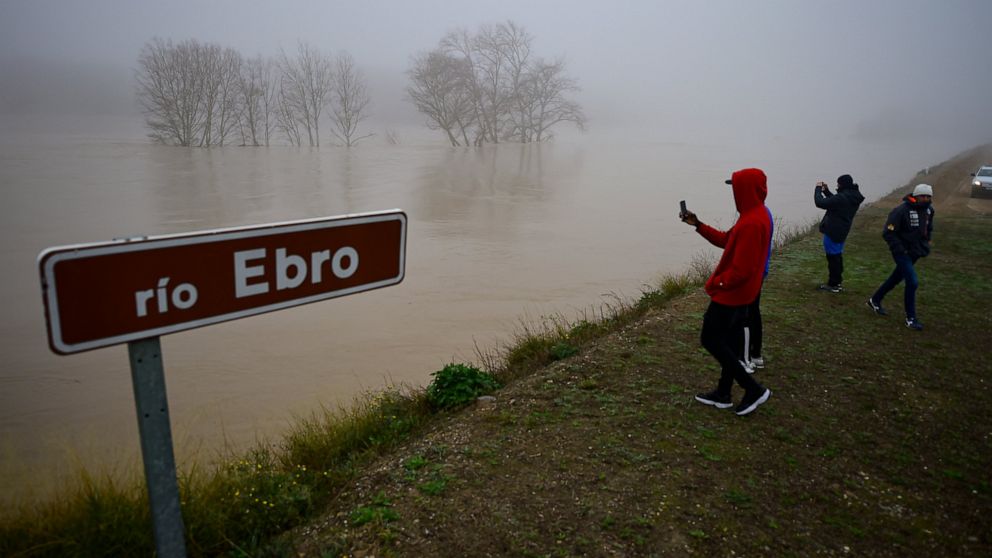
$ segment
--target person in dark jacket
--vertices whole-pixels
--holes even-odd
[[[769,214],[763,203],[767,193],[767,180],[763,171],[753,168],[736,171],[726,183],[731,184],[739,218],[728,231],[720,231],[701,222],[693,212],[679,214],[682,221],[696,228],[697,232],[712,244],[724,249],[721,258],[705,285],[705,290],[712,299],[703,319],[701,343],[720,363],[721,375],[717,388],[711,392],[697,395],[696,401],[722,409],[732,407],[731,389],[735,380],[746,391],[736,410],[737,415],[747,415],[769,399],[771,391],[760,384],[749,375],[738,355],[735,340],[740,338],[744,309],[756,299],[761,289],[771,236],[771,224]]]
[[[910,195],[904,197],[902,203],[891,211],[886,221],[883,237],[888,244],[896,267],[889,277],[867,301],[867,305],[876,313],[880,315],[888,314],[881,305],[884,296],[901,282],[905,280],[904,302],[907,327],[916,330],[923,330],[923,325],[917,319],[915,300],[915,295],[919,282],[914,266],[919,258],[925,257],[929,254],[933,228],[934,209],[931,204],[933,192],[932,187],[926,184],[918,184]]]
[[[837,193],[833,194],[824,182],[817,182],[814,194],[814,202],[816,207],[827,210],[818,228],[823,235],[823,243],[828,266],[828,280],[826,284],[820,284],[819,289],[835,293],[842,292],[843,254],[844,244],[851,228],[854,217],[860,205],[865,199],[850,175],[844,174],[837,179]]]

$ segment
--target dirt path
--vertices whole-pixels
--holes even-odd
[[[908,184],[876,202],[879,207],[893,206],[918,183],[932,184],[934,191],[934,207],[940,214],[958,214],[964,212],[971,212],[986,215],[992,214],[992,198],[971,198],[971,174],[982,164],[992,164],[992,144],[988,144],[962,154],[944,163],[921,172]]]

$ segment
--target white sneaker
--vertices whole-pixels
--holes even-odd
[[[750,395],[746,394],[736,409],[736,414],[740,416],[746,415],[754,411],[759,406],[767,401],[771,395],[771,391],[768,389],[763,389],[763,393],[756,395]]]
[[[754,365],[750,362],[745,361],[741,360],[740,363],[744,369],[748,374],[754,374],[755,370],[755,369]]]
[[[755,357],[750,360],[750,364],[756,369],[760,369],[764,368],[765,364],[763,357]]]

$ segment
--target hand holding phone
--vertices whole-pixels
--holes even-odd
[[[699,221],[695,214],[687,209],[685,201],[680,201],[680,211],[679,218],[684,222],[692,226],[699,226]]]

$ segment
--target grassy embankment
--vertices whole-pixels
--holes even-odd
[[[923,179],[934,185],[939,204],[935,252],[918,266],[923,283],[917,299],[924,332],[909,331],[902,322],[901,287],[885,301],[891,316],[875,316],[864,301],[894,267],[880,234],[886,213],[900,195],[862,210],[847,248],[845,292],[835,295],[814,289],[827,273],[818,234],[805,235],[776,253],[763,297],[767,367],[758,376],[774,393],[769,403],[747,418],[695,403],[692,394],[712,388],[719,371],[698,345],[698,330],[708,299],[698,288],[665,304],[652,305],[642,317],[582,347],[579,353],[500,390],[494,405],[479,405],[442,423],[373,466],[336,500],[323,518],[285,537],[308,555],[483,556],[788,555],[986,556],[992,553],[992,366],[988,363],[992,330],[992,218],[948,202],[981,161],[992,159],[992,147],[986,146],[936,167]]]
[[[844,294],[834,295],[814,290],[826,269],[817,235],[802,236],[776,253],[762,300],[767,364],[759,379],[774,391],[771,401],[748,418],[697,404],[691,395],[711,387],[719,371],[698,345],[698,329],[707,300],[694,273],[670,278],[635,304],[612,309],[601,323],[554,324],[545,331],[529,332],[500,361],[498,375],[506,384],[494,401],[456,413],[433,414],[422,392],[388,392],[360,401],[353,410],[301,422],[279,447],[258,449],[215,471],[193,470],[183,474],[183,502],[190,554],[365,554],[406,556],[731,554],[986,555],[992,552],[992,425],[987,357],[992,336],[992,218],[963,210],[938,214],[935,253],[921,263],[920,317],[928,327],[920,334],[901,325],[901,287],[886,300],[891,317],[874,316],[863,301],[890,270],[891,262],[879,234],[889,202],[862,210],[848,244]],[[58,501],[11,515],[0,524],[0,555],[148,555],[152,546],[140,481],[123,483],[84,477]],[[934,184],[938,197],[949,194],[990,149],[972,151],[936,168],[926,180]]]

